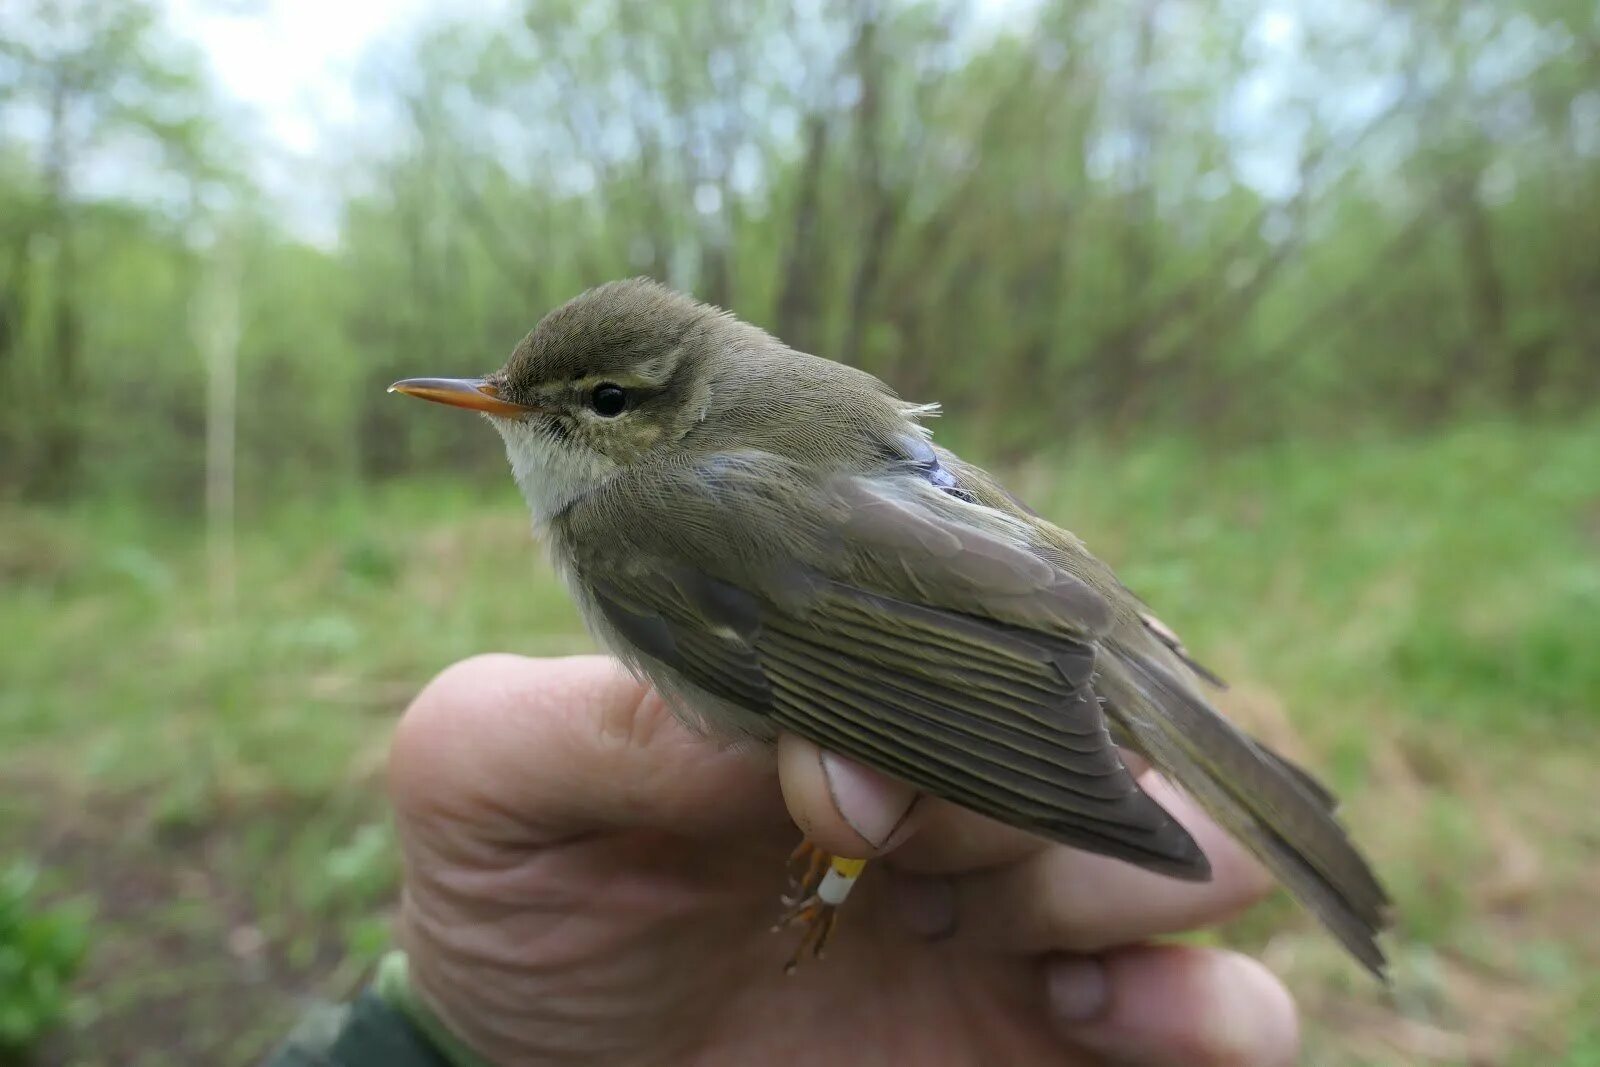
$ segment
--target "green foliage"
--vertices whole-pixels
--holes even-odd
[[[1591,753],[1600,743],[1593,667],[1587,657],[1540,652],[1596,631],[1583,577],[1593,565],[1596,427],[1533,428],[1502,422],[1465,425],[1427,441],[1303,442],[1217,453],[1183,437],[1148,438],[1124,449],[1086,446],[1004,471],[1013,489],[1087,538],[1234,687],[1228,706],[1332,778],[1398,899],[1402,984],[1417,1019],[1472,1031],[1474,978],[1463,994],[1457,960],[1527,993],[1548,1040],[1528,1062],[1552,1062],[1598,958],[1566,922],[1587,923],[1592,886]],[[21,769],[135,801],[111,869],[149,873],[199,861],[212,879],[202,905],[172,889],[170,912],[119,931],[124,959],[176,941],[205,962],[241,934],[296,975],[332,967],[348,982],[383,948],[397,867],[376,777],[396,714],[430,675],[457,658],[488,650],[555,655],[589,648],[560,583],[538,559],[522,506],[509,484],[488,495],[445,482],[414,482],[334,497],[307,496],[255,514],[241,528],[236,561],[241,596],[230,609],[208,591],[206,546],[196,530],[159,512],[86,501],[75,507],[0,509],[0,677],[0,775]],[[1346,1035],[1321,1031],[1320,997],[1370,997],[1333,953],[1313,966],[1321,938],[1286,904],[1265,909],[1227,933],[1229,942],[1272,950],[1302,997],[1320,1050],[1343,1049]],[[168,961],[165,993],[144,991],[142,977],[116,972],[96,1000],[112,1030],[160,996],[191,998],[190,985],[241,964]],[[1512,825],[1539,872],[1526,909],[1503,921],[1490,895],[1509,862],[1495,823]],[[251,1011],[252,1025],[271,1038],[299,1001],[291,995]],[[116,885],[91,883],[106,902],[118,900]],[[1329,1053],[1310,1062],[1365,1062]],[[185,1011],[224,1011],[208,999]]]
[[[90,938],[89,909],[81,903],[46,907],[38,898],[39,868],[19,861],[0,871],[0,1058],[24,1052],[67,1018],[72,1001],[70,985],[86,954]]]
[[[36,398],[0,417],[0,491],[35,495],[119,491],[190,504],[210,473],[248,502],[422,468],[490,471],[496,464],[464,420],[407,409],[381,391],[397,377],[492,368],[543,312],[590,283],[644,271],[735,309],[801,347],[866,366],[915,399],[944,400],[968,431],[1015,455],[1071,438],[1176,430],[1213,443],[1405,429],[1494,412],[1532,418],[1593,412],[1600,390],[1594,294],[1600,260],[1572,252],[1600,244],[1595,30],[1586,5],[1288,5],[1060,3],[1019,4],[1003,24],[965,4],[619,4],[532,0],[500,14],[437,19],[372,56],[359,89],[366,119],[324,189],[340,201],[336,238],[311,245],[244,178],[267,147],[229,143],[192,55],[173,45],[151,6],[79,0],[81,28],[65,34],[56,3],[27,5],[16,44],[0,54],[0,120],[25,132],[0,158],[0,392]],[[155,152],[150,185],[182,196],[93,193],[82,175],[133,143]]]
[[[1193,645],[1259,640],[1249,670],[1279,672],[1265,680],[1321,690],[1323,698],[1362,702],[1399,697],[1417,714],[1498,731],[1511,719],[1555,730],[1570,721],[1593,721],[1600,706],[1600,675],[1583,645],[1600,627],[1593,548],[1598,438],[1593,430],[1517,430],[1506,424],[1473,424],[1442,433],[1423,447],[1393,440],[1337,446],[1301,444],[1200,459],[1172,443],[1122,455],[1098,449],[1067,457],[1049,508],[1065,516],[1105,514],[1119,538],[1139,538],[1138,553],[1109,553],[1127,582],[1168,614]],[[1308,644],[1306,631],[1278,632],[1285,613],[1303,619],[1319,638]]]
[[[1600,1067],[1600,1024],[1591,1024],[1578,1034],[1561,1062],[1562,1067]],[[1532,1065],[1534,1061],[1530,1059],[1528,1063]]]

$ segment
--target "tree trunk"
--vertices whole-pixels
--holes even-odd
[[[1514,367],[1502,369],[1500,365],[1505,356],[1505,293],[1496,260],[1489,220],[1478,195],[1475,180],[1460,194],[1456,216],[1462,245],[1467,301],[1475,335],[1466,347],[1467,363],[1460,368],[1455,402],[1469,402],[1486,400],[1491,379],[1503,381],[1508,390],[1517,393],[1518,402],[1528,402],[1541,383],[1535,379],[1523,380]]]
[[[40,457],[27,482],[30,495],[58,498],[69,497],[77,486],[82,443],[79,428],[82,424],[81,317],[77,302],[77,279],[69,190],[70,148],[66,117],[70,88],[65,71],[58,71],[51,86],[45,170],[50,235],[53,239],[55,255],[52,288],[46,389],[41,390],[43,440]]]
[[[223,615],[232,611],[235,590],[234,529],[236,486],[237,360],[240,331],[239,312],[240,281],[237,243],[230,237],[221,237],[213,244],[211,269],[201,290],[197,314],[192,325],[205,370],[207,385],[205,429],[205,482],[206,526],[210,587],[214,608]]]
[[[784,279],[776,311],[776,323],[779,336],[796,347],[808,351],[813,351],[817,340],[818,270],[818,217],[821,181],[827,142],[827,119],[820,113],[813,113],[806,119],[806,148],[799,172],[791,236],[784,271]]]
[[[862,341],[872,310],[887,249],[896,222],[896,208],[883,180],[883,132],[882,127],[883,55],[876,45],[880,15],[875,0],[861,0],[855,42],[853,48],[861,95],[856,109],[857,150],[859,154],[858,181],[867,221],[858,262],[851,284],[849,315],[839,358],[845,363],[859,363]]]

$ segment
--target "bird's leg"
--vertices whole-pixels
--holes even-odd
[[[813,896],[827,872],[831,857],[803,838],[792,852],[787,862],[788,892],[780,898],[785,907],[789,908]]]
[[[836,922],[837,912],[866,865],[866,861],[831,856],[807,841],[802,841],[791,855],[789,862],[789,892],[780,899],[786,908],[772,930],[778,931],[795,926],[803,927],[800,940],[785,967],[785,973],[795,973],[801,959],[808,951],[813,958],[822,958]]]

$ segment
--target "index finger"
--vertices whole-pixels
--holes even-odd
[[[447,668],[424,688],[404,714],[391,744],[389,786],[397,811],[405,818],[443,818],[471,823],[474,837],[535,845],[594,831],[652,828],[697,835],[776,829],[788,824],[770,755],[758,747],[721,744],[693,733],[679,721],[656,691],[640,684],[616,661],[602,655],[543,659],[499,654],[474,657]]]

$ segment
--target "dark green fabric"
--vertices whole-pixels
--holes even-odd
[[[409,959],[403,951],[391,951],[380,961],[372,987],[378,997],[385,1003],[404,1014],[408,1020],[430,1040],[433,1046],[451,1067],[490,1067],[487,1063],[466,1047],[416,994],[409,981]]]
[[[366,991],[349,1006],[312,1009],[282,1046],[267,1059],[262,1067],[450,1067],[448,1062],[401,1009],[391,1006],[371,991]]]

